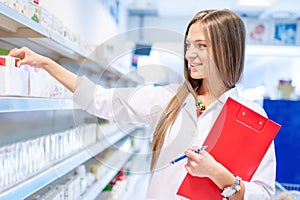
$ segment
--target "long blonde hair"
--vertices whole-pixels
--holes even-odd
[[[239,16],[231,11],[227,10],[205,10],[196,14],[187,27],[185,35],[186,40],[190,27],[197,22],[199,21],[206,35],[208,42],[207,47],[211,49],[212,54],[212,58],[217,67],[219,75],[223,82],[225,87],[232,88],[240,79],[242,75],[244,64],[245,38],[245,28],[243,22]],[[202,80],[196,80],[191,77],[188,65],[188,61],[184,58],[184,76],[185,80],[178,90],[176,95],[171,100],[163,112],[155,129],[154,136],[151,149],[152,149],[151,170],[153,170],[158,158],[161,149],[163,145],[165,136],[168,128],[173,125],[180,111],[185,100],[190,93],[196,98],[196,88],[202,85]],[[186,54],[186,48],[183,53]]]

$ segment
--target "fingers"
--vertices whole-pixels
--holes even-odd
[[[11,50],[8,55],[10,56],[14,56],[12,57],[20,55],[22,51],[20,50],[22,49],[20,49],[15,48]]]
[[[27,63],[27,61],[26,57],[29,57],[27,56],[29,53],[29,49],[25,47],[21,47],[23,48],[15,48],[10,51],[8,55],[9,56],[15,57],[18,56],[22,59],[21,60],[17,62],[17,66],[19,67],[19,66]]]
[[[30,51],[27,49],[29,48],[23,47],[21,48],[15,48],[10,51],[8,55],[11,56],[16,57],[14,56],[18,56],[22,59],[24,59],[26,52]]]
[[[190,165],[186,164],[185,167],[186,170],[189,174],[194,175],[193,170],[188,166]]]
[[[22,64],[23,65],[27,63],[26,59],[21,59],[23,60],[19,60],[17,63],[17,65],[19,68]]]
[[[200,148],[196,146],[192,146],[194,147],[189,148],[184,152],[187,157],[188,157],[190,161],[196,161],[196,162],[207,157],[208,153],[207,151],[203,150],[202,150],[199,152],[194,152]]]
[[[195,159],[197,155],[194,151],[195,150],[189,149],[188,149],[184,152],[186,156],[190,159],[195,160]]]
[[[208,156],[208,152],[205,150],[201,150],[198,155],[198,156],[199,159],[203,159],[207,157]]]
[[[14,56],[16,51],[19,49],[15,48],[11,50],[10,50],[8,54],[8,56]]]
[[[193,151],[197,150],[198,149],[200,148],[197,146],[193,146],[189,148],[187,148]]]

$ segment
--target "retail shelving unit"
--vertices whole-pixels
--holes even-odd
[[[65,130],[72,127],[89,122],[97,123],[97,118],[86,113],[80,110],[74,110],[72,99],[35,98],[31,97],[7,96],[0,96],[0,147],[4,145],[22,141],[55,132]],[[17,47],[27,46],[36,52],[51,58],[57,61],[62,60],[80,65],[81,62],[89,63],[87,70],[94,71],[99,71],[99,66],[101,69],[101,61],[92,53],[87,52],[79,47],[65,40],[61,37],[43,27],[37,23],[6,6],[0,3],[0,43],[1,47],[9,49]],[[46,186],[55,180],[65,175],[79,165],[85,162],[120,140],[127,136],[122,132],[113,134],[109,139],[109,142],[98,141],[87,148],[74,152],[66,158],[61,159],[39,171],[31,175],[24,180],[17,182],[0,192],[0,199],[23,199],[31,195],[40,189]],[[108,182],[112,179],[117,172],[110,172],[102,181],[97,183],[82,199],[89,199],[94,195],[93,188],[105,187]],[[109,71],[116,76],[125,77],[120,71],[112,66]],[[120,168],[130,157],[126,157],[118,165]],[[136,83],[137,77],[129,77],[128,80]],[[127,133],[135,130],[133,129]]]
[[[108,142],[105,146],[102,141],[92,145],[86,149],[81,150],[75,153],[69,157],[58,162],[36,174],[17,184],[6,190],[0,194],[0,199],[6,200],[13,199],[23,199],[27,197],[50,183],[55,180],[63,176],[76,167],[104,150],[110,146]],[[118,133],[114,138],[109,141],[113,142],[117,142],[124,137],[124,133]],[[114,174],[108,174],[105,178],[106,181],[100,181],[105,186],[110,181]]]
[[[97,47],[93,52],[89,52],[70,42],[55,33],[48,30],[44,27],[32,20],[15,11],[7,6],[0,3],[0,42],[4,47],[11,48],[26,46],[39,53],[55,60],[61,60],[71,62],[69,63],[86,64],[85,68],[90,71],[99,72],[99,70],[103,70],[103,64],[107,61],[103,61],[103,58],[96,55],[99,54]],[[110,64],[108,71],[117,76],[132,82],[139,83],[142,81],[140,77],[131,73],[124,76],[123,72],[120,68]]]
[[[38,51],[44,49],[47,56],[50,56],[54,54],[58,55],[62,55],[67,58],[79,60],[81,58],[87,57],[87,53],[72,45],[67,43],[61,38],[56,36],[49,31],[45,28],[34,21],[24,16],[10,8],[0,3],[0,18],[2,22],[0,26],[2,30],[0,32],[0,37],[3,38],[7,42],[11,44],[15,47],[24,46],[29,46]],[[40,41],[38,45],[33,41]],[[40,45],[42,45],[42,49]]]
[[[102,169],[106,172],[104,177],[101,177],[101,180],[99,180],[95,183],[81,196],[80,200],[85,200],[96,199],[96,198],[108,184],[117,174],[119,171],[115,169],[119,169],[122,168],[127,161],[132,157],[133,153],[133,152],[130,148],[130,142],[127,138],[123,143],[120,148],[122,148],[122,150],[118,150],[110,156],[108,163],[113,163],[113,165],[114,169],[111,169],[104,165]],[[126,150],[125,154],[121,152],[125,152]]]
[[[73,102],[69,99],[58,99],[36,98],[22,97],[18,97],[0,96],[0,113],[13,112],[31,111],[48,110],[66,110],[73,109]]]

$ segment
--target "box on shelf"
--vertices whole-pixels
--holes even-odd
[[[13,57],[7,56],[0,56],[0,95],[9,95],[24,96],[28,96],[29,76],[29,71],[28,67],[24,66],[18,67],[17,66],[18,59]]]
[[[9,5],[8,3],[9,7],[10,7],[16,11],[19,12],[19,4],[18,0],[9,0]]]
[[[47,72],[43,69],[39,68],[30,67],[29,84],[29,96],[35,97],[58,98],[71,98],[71,94],[67,91],[65,87],[55,79]]]
[[[34,21],[38,23],[39,23],[40,20],[39,11],[40,4],[39,0],[25,0],[27,1],[26,3],[28,8],[27,15],[25,15]]]
[[[39,22],[41,25],[42,26],[49,30],[53,29],[52,28],[53,22],[53,16],[46,8],[42,7],[40,7],[39,12],[40,19]]]
[[[63,37],[64,30],[64,26],[62,22],[58,17],[54,16],[52,16],[52,27],[51,29],[53,32],[54,33],[62,37]]]
[[[3,5],[9,6],[10,1],[8,0],[0,0],[0,3],[5,4]]]
[[[16,1],[18,4],[18,12],[27,17],[28,15],[28,7],[27,0],[20,0]]]
[[[30,66],[29,81],[29,96],[38,97],[42,95],[44,86],[43,83],[44,83],[43,78],[41,74],[42,69],[31,67]]]
[[[8,1],[2,0],[6,4],[10,7],[14,9],[16,11],[29,18],[38,23],[40,19],[39,14],[39,4],[40,6],[39,0],[6,0]]]

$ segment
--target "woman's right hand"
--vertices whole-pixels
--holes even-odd
[[[34,52],[28,48],[27,47],[24,47],[20,48],[15,48],[10,51],[8,55],[11,56],[16,57],[14,56],[19,56],[21,60],[17,63],[18,66],[22,65],[27,64],[34,67],[39,68],[45,68],[51,61],[49,58],[45,57]]]

